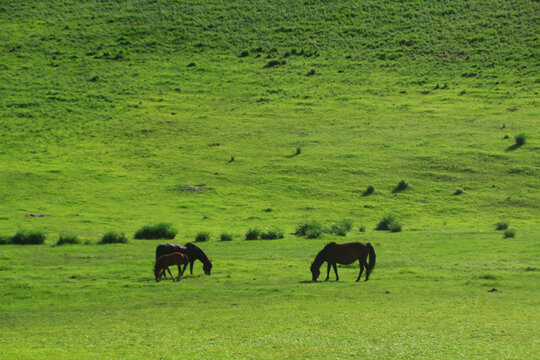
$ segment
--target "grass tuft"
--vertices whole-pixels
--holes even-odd
[[[403,191],[409,188],[409,184],[404,180],[401,180],[394,189],[393,192],[394,193],[402,192]]]
[[[504,230],[508,229],[509,225],[509,222],[507,220],[503,219],[502,219],[496,223],[496,230]]]
[[[257,240],[259,237],[262,231],[256,228],[251,228],[246,232],[245,236],[246,240]]]
[[[202,232],[198,232],[195,238],[195,242],[205,242],[210,240],[210,234],[209,232],[201,231]]]
[[[136,239],[172,239],[177,235],[177,230],[173,228],[171,224],[167,223],[157,223],[159,224],[146,225],[141,228],[135,232],[134,237]]]
[[[105,244],[124,243],[128,243],[128,240],[124,233],[119,233],[114,231],[110,231],[110,232],[105,233],[102,237],[100,244]]]
[[[284,238],[284,233],[282,230],[274,228],[270,229],[266,230],[268,231],[263,232],[260,234],[260,238],[264,240],[269,240],[280,239]]]
[[[18,231],[11,239],[11,243],[19,245],[30,245],[43,244],[46,238],[46,234],[42,232],[38,231]]]
[[[233,237],[233,235],[229,233],[223,232],[221,233],[220,234],[220,241],[232,241]]]
[[[3,245],[12,244],[12,242],[11,237],[3,235],[0,235],[0,245]]]
[[[514,238],[517,231],[513,228],[509,228],[504,231],[504,238]]]
[[[521,146],[525,144],[526,142],[526,135],[522,133],[515,136],[515,142],[516,146]]]
[[[368,185],[366,189],[362,194],[362,196],[368,196],[372,194],[373,192],[374,194],[374,187],[372,185]]]
[[[75,235],[69,235],[61,234],[56,244],[58,246],[66,244],[80,244],[81,242],[79,238]]]
[[[394,214],[390,213],[383,215],[376,228],[376,230],[385,231],[397,232],[401,231],[401,225]]]

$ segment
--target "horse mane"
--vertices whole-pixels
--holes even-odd
[[[203,264],[203,265],[212,267],[213,266],[210,260],[203,250],[193,243],[189,242],[185,244],[186,249],[187,248],[192,248],[195,252],[197,257]]]

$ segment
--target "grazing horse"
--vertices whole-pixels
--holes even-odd
[[[192,243],[189,242],[184,245],[172,244],[161,244],[157,246],[156,251],[156,259],[163,255],[175,252],[179,252],[184,254],[188,256],[189,260],[190,268],[190,273],[192,276],[193,266],[195,260],[200,260],[203,264],[203,270],[206,275],[211,275],[212,264],[210,260],[204,252],[199,247]],[[182,270],[185,271],[187,264],[187,262]]]
[[[360,268],[360,272],[356,280],[358,283],[365,266],[366,272],[365,282],[369,279],[369,276],[375,265],[376,257],[373,247],[370,243],[352,242],[353,243],[338,244],[333,242],[326,245],[317,255],[311,266],[312,278],[313,281],[317,281],[322,263],[326,261],[328,265],[327,270],[326,282],[329,278],[330,268],[332,266],[336,275],[336,281],[339,280],[336,264],[350,264],[359,259]],[[369,254],[369,264],[367,260]]]
[[[187,256],[183,254],[178,252],[172,253],[160,256],[156,261],[154,269],[155,279],[157,283],[161,280],[162,274],[164,274],[166,269],[168,271],[174,283],[175,279],[170,270],[169,266],[176,265],[178,266],[178,274],[177,281],[180,281],[183,272],[181,269],[181,265],[187,264],[189,260]]]

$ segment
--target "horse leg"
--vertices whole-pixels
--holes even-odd
[[[175,279],[171,272],[169,267],[167,266],[166,268],[171,277],[174,283]]]
[[[182,273],[181,270],[181,265],[177,265],[178,269],[178,274],[177,281],[180,281]]]
[[[360,279],[365,266],[365,261],[361,259],[359,259],[360,271],[357,279],[356,280],[357,283]]]
[[[336,263],[334,263],[332,264],[336,277],[336,281],[339,281],[339,275],[338,277],[337,267]]]
[[[188,265],[188,263],[187,261],[184,265],[182,272],[182,275],[184,273]]]
[[[191,260],[190,263],[190,274],[191,276],[193,272],[194,260]]]
[[[331,266],[331,265],[328,261],[327,266],[327,276],[325,280],[326,281],[330,280],[329,279],[329,274]]]

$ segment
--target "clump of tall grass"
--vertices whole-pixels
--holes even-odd
[[[246,240],[257,240],[259,237],[261,233],[261,230],[256,228],[249,228],[245,235]]]
[[[509,222],[507,220],[503,219],[502,219],[496,223],[496,230],[506,230],[509,226]]]
[[[260,238],[264,240],[267,240],[280,239],[284,238],[284,233],[282,230],[274,228],[273,228],[265,231],[260,234]]]
[[[456,195],[461,195],[463,193],[463,189],[459,187],[455,189],[454,195],[458,196]]]
[[[344,219],[336,223],[333,223],[327,230],[328,233],[340,236],[347,236],[347,234],[352,228],[352,224],[353,226],[352,220],[348,219]]]
[[[177,230],[173,228],[171,224],[167,223],[157,223],[159,224],[146,225],[141,228],[135,232],[134,237],[136,239],[172,239],[177,235]]]
[[[368,196],[374,192],[374,187],[372,185],[368,185],[370,186],[367,186],[366,190],[361,194],[364,196]]]
[[[397,232],[401,231],[401,225],[394,214],[390,213],[383,215],[376,228],[376,230],[385,231]]]
[[[521,146],[525,144],[526,142],[526,135],[522,133],[515,136],[515,142],[516,146]]]
[[[516,230],[513,228],[509,228],[504,231],[504,238],[514,238],[516,233]]]
[[[405,180],[401,180],[394,189],[393,191],[394,193],[401,192],[405,190],[409,187],[409,185]]]
[[[110,231],[110,232],[105,233],[102,237],[100,244],[107,244],[122,243],[126,243],[129,241],[128,240],[124,233],[119,233],[114,231]]]
[[[18,231],[11,239],[11,243],[21,245],[30,245],[43,244],[46,238],[46,234],[40,231]]]
[[[205,242],[210,240],[210,233],[208,232],[202,231],[197,233],[195,238],[195,242]]]
[[[233,237],[233,235],[229,233],[223,232],[220,235],[220,241],[232,241]]]
[[[299,223],[296,228],[295,235],[301,236],[305,236],[310,239],[319,237],[325,232],[325,228],[320,222],[313,220]]]
[[[58,246],[66,244],[80,244],[81,242],[79,238],[75,235],[67,234],[61,234],[56,244]]]

